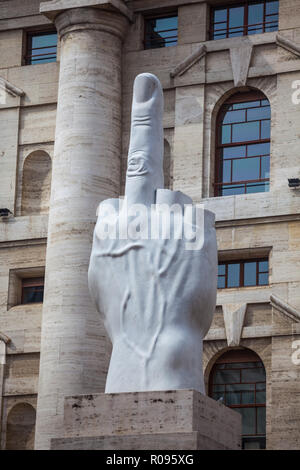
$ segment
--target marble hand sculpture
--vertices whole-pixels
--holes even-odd
[[[202,362],[203,339],[211,324],[216,301],[217,265],[217,247],[213,213],[192,205],[192,200],[181,192],[163,189],[163,92],[159,80],[153,74],[145,73],[137,76],[134,83],[131,132],[125,193],[126,204],[117,198],[104,201],[99,205],[89,269],[89,288],[98,310],[104,318],[104,322],[113,346],[106,386],[106,393],[132,392],[158,390],[194,389],[204,393]],[[202,224],[196,228],[202,231],[202,245],[196,249],[188,250],[185,239],[172,237],[138,237],[128,231],[127,236],[120,236],[122,227],[132,220],[137,207],[144,208],[135,226],[139,228],[150,219],[157,207],[170,207],[175,204],[184,213],[188,204],[191,209],[195,226],[197,222],[197,211],[203,211]],[[118,236],[108,238],[102,237],[104,224]],[[179,221],[171,217],[171,230]],[[104,204],[107,211],[100,212]]]

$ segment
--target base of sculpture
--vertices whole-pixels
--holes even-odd
[[[129,393],[84,395],[65,398],[64,438],[56,438],[51,440],[51,449],[56,450],[173,450],[209,450],[228,449],[237,450],[241,448],[241,415],[216,401],[193,390],[178,390],[174,391],[160,391]]]

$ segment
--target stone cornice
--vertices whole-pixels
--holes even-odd
[[[203,57],[206,55],[206,47],[202,44],[198,49],[189,56],[183,61],[171,72],[170,73],[171,78],[175,78],[177,76],[181,76]]]
[[[273,307],[283,315],[294,322],[299,323],[300,323],[300,312],[281,299],[272,293],[270,297],[270,302],[272,306]]]
[[[286,50],[287,50],[292,53],[298,57],[300,57],[300,46],[298,45],[294,42],[287,38],[286,38],[279,34],[278,35],[277,33],[276,40],[277,45]]]
[[[12,96],[15,97],[19,96],[20,97],[24,95],[24,91],[15,86],[8,81],[1,77],[0,78],[0,88],[5,89],[7,93],[8,93]]]
[[[0,341],[2,341],[6,344],[8,344],[12,341],[11,340],[8,336],[3,333],[0,332]]]

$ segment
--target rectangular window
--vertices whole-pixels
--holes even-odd
[[[279,0],[244,0],[238,5],[225,5],[218,7],[212,9],[210,39],[220,39],[269,32],[278,30]]]
[[[26,65],[30,65],[44,63],[55,62],[57,55],[57,33],[53,31],[48,31],[46,32],[33,33],[31,32],[27,33],[27,48],[25,60]]]
[[[43,277],[41,278],[26,278],[22,279],[22,292],[21,303],[24,304],[35,303],[39,303],[43,302],[44,286],[44,279]]]
[[[177,44],[178,32],[178,15],[173,15],[171,16],[159,17],[145,18],[145,39],[144,43],[145,49],[151,49],[156,48],[167,47],[172,46]]]
[[[218,265],[218,289],[225,288],[259,286],[269,285],[269,263],[267,257],[262,259],[254,259],[239,261],[232,261],[220,262]]]

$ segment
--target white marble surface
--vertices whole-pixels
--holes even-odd
[[[215,307],[217,274],[217,248],[213,213],[192,205],[191,199],[179,191],[163,190],[163,131],[162,127],[163,99],[161,84],[155,76],[150,74],[141,74],[135,79],[132,112],[131,140],[129,150],[126,186],[126,203],[119,205],[119,199],[111,199],[100,204],[89,269],[89,287],[98,309],[104,316],[105,324],[113,345],[112,354],[106,384],[106,393],[145,391],[149,390],[194,389],[204,393],[202,365],[202,341],[210,326]],[[145,227],[155,212],[162,208],[162,218],[167,217],[168,209],[175,204],[180,208],[179,213],[186,215],[189,206],[194,214],[193,227],[199,230],[201,241],[196,249],[189,249],[185,239],[172,236],[174,228],[186,220],[182,218],[170,218],[171,237],[167,238],[160,235],[155,239],[147,235],[137,237],[131,232],[122,238],[117,228],[124,227],[131,219],[136,209],[145,209],[138,218],[139,227]],[[114,239],[104,237],[104,225],[117,235]]]

